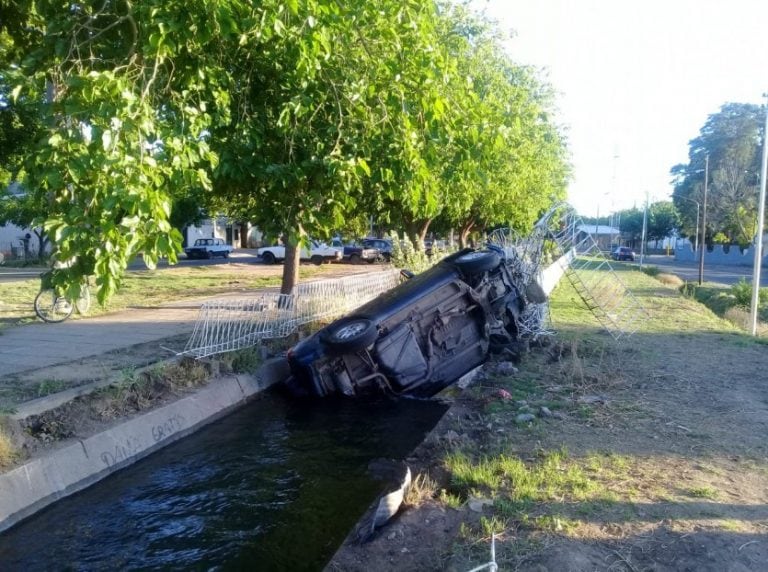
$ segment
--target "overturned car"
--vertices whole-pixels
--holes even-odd
[[[299,343],[288,352],[291,375],[285,386],[296,396],[325,396],[330,395],[361,396],[382,393],[423,397],[434,395],[486,360],[490,350],[502,349],[515,343],[518,337],[518,320],[526,305],[525,284],[517,284],[501,249],[490,247],[485,250],[465,249],[446,258],[434,266],[357,309],[353,314],[335,321]]]

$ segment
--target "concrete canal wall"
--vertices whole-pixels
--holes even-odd
[[[0,531],[5,530],[55,501],[81,490],[148,455],[190,434],[205,425],[223,416],[287,375],[287,365],[284,360],[270,360],[263,365],[256,375],[233,375],[213,379],[208,385],[181,399],[133,418],[85,439],[79,439],[32,460],[0,476]]]

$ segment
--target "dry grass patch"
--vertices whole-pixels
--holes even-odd
[[[666,273],[661,273],[655,278],[665,285],[676,288],[680,287],[686,282],[679,277],[675,275]]]
[[[420,506],[425,502],[435,497],[438,490],[438,485],[436,481],[430,477],[428,473],[419,473],[413,478],[410,486],[408,489],[404,499],[405,504],[411,507],[416,507]]]
[[[17,453],[9,436],[6,435],[0,427],[0,468],[4,468],[9,466],[13,463],[17,456]]]

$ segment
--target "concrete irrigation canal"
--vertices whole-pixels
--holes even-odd
[[[90,570],[203,569],[318,570],[324,566],[383,486],[366,471],[370,461],[377,458],[403,459],[424,437],[447,409],[438,402],[409,400],[356,403],[333,401],[307,404],[293,403],[269,392],[234,413],[90,487],[51,506],[0,535],[0,561],[4,570]]]

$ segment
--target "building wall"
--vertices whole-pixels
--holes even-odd
[[[754,248],[750,247],[742,251],[740,247],[736,246],[725,247],[722,245],[715,245],[712,250],[707,249],[705,256],[705,264],[714,264],[748,266],[752,266],[754,262]],[[694,252],[692,245],[675,248],[675,260],[683,262],[697,262],[699,259],[698,253]],[[761,266],[766,266],[768,262],[768,256],[763,254]]]
[[[32,255],[37,256],[39,245],[37,237],[30,229],[25,229],[9,223],[0,227],[0,251],[6,259],[22,258],[24,254],[24,247],[23,240],[26,234],[30,235],[28,246],[29,251]]]

